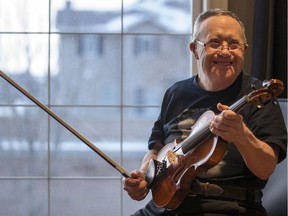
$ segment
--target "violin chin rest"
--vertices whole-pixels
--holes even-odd
[[[147,183],[147,185],[150,189],[151,188],[157,172],[157,165],[159,162],[155,160],[151,159],[149,163],[148,168],[146,172],[146,179],[145,179]]]

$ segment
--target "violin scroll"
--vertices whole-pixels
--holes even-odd
[[[284,89],[284,85],[282,81],[277,79],[270,79],[272,80],[267,80],[263,81],[263,87],[267,87],[268,91],[269,92],[275,97],[279,96],[283,91]]]
[[[267,101],[272,100],[272,101],[283,92],[284,88],[283,82],[281,80],[275,79],[270,79],[272,80],[267,80],[263,81],[262,86],[264,87],[257,89],[253,88],[253,91],[247,96],[250,103],[252,103],[256,104],[258,108],[263,108],[263,103]]]

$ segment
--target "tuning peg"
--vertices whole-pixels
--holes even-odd
[[[262,102],[260,103],[258,103],[257,106],[258,109],[263,109],[264,106]]]
[[[263,102],[261,98],[258,98],[257,103],[257,105],[258,109],[262,109],[264,106]]]
[[[273,96],[272,101],[271,99],[272,104],[276,106],[280,106],[278,101],[276,97]]]
[[[270,81],[266,79],[262,82],[262,86],[265,87],[269,86],[270,82]]]

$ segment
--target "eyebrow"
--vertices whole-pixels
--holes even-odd
[[[236,41],[239,42],[243,39],[239,38],[236,38],[232,37],[227,39],[227,37],[224,37],[226,38],[219,36],[221,37],[217,36],[213,36],[215,37],[211,37],[209,38],[208,36],[208,41],[211,41],[217,39],[221,41],[230,41],[228,42],[232,41]]]

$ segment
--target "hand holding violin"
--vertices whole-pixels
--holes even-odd
[[[224,140],[231,143],[234,143],[244,159],[248,168],[257,176],[261,179],[266,180],[273,172],[277,163],[278,159],[278,154],[279,150],[278,147],[268,145],[268,144],[256,138],[250,130],[243,121],[243,119],[241,115],[231,110],[228,110],[228,107],[218,102],[217,107],[222,113],[215,116],[210,125],[210,131],[215,134],[219,136]]]
[[[243,117],[239,114],[231,110],[229,110],[229,107],[218,102],[217,106],[218,110],[222,111],[222,113],[218,115],[216,115],[210,125],[210,128],[211,132],[221,137],[225,141],[234,143],[242,137],[245,136],[246,130],[248,129],[243,121]]]

